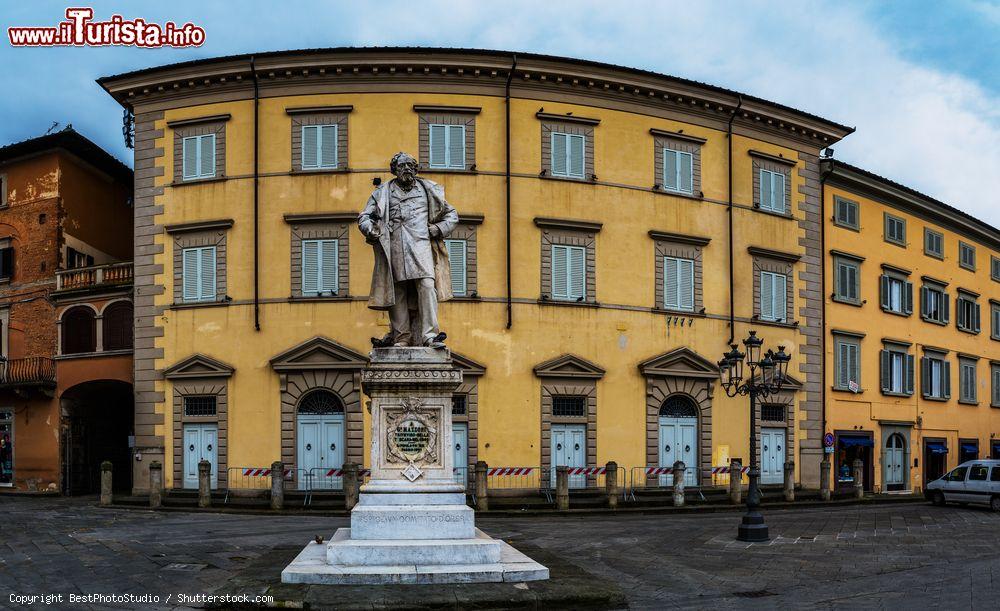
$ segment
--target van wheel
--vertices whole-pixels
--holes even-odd
[[[932,503],[937,506],[945,506],[945,499],[943,493],[939,491],[935,491],[932,498]]]
[[[990,507],[994,512],[1000,512],[1000,496],[993,496],[990,503]]]

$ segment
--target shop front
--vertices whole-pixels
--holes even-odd
[[[874,444],[873,433],[865,431],[837,431],[836,436],[835,449],[836,447],[835,480],[837,489],[847,489],[855,487],[854,462],[859,459],[862,463],[863,490],[871,491],[872,487],[874,470],[873,465],[873,454]]]
[[[959,464],[969,461],[975,460],[979,458],[979,444],[978,440],[972,439],[963,439],[959,441]]]
[[[947,470],[947,457],[948,451],[947,440],[942,438],[924,438],[924,482],[928,483],[941,477]]]
[[[991,459],[1000,459],[1000,441],[991,441]]]

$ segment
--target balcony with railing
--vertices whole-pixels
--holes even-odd
[[[47,387],[55,387],[56,373],[55,364],[52,358],[46,357],[32,357],[8,359],[0,356],[0,387],[26,387],[30,386]]]
[[[112,289],[131,285],[133,281],[133,262],[119,262],[100,265],[56,271],[56,291],[80,291]]]

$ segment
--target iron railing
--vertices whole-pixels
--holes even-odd
[[[0,385],[12,386],[37,385],[55,384],[55,365],[53,359],[46,357],[27,357],[12,359],[0,359]]]

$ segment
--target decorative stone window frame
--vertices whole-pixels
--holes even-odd
[[[183,488],[183,462],[184,456],[183,441],[183,428],[185,424],[215,424],[217,428],[217,484],[219,488],[228,488],[228,383],[235,370],[232,366],[203,354],[195,354],[163,370],[163,377],[171,383],[173,402],[172,407],[173,461],[172,468],[174,488]],[[216,396],[216,414],[211,416],[185,416],[184,405],[184,396]]]
[[[948,325],[950,321],[950,297],[947,291],[948,282],[925,275],[921,277],[923,283],[921,287],[920,306],[921,319],[926,322],[942,326]],[[927,291],[935,291],[940,293],[942,316],[941,320],[934,319],[927,315],[927,309],[926,299]]]
[[[862,374],[863,370],[862,365],[862,342],[865,337],[864,333],[838,329],[833,329],[831,332],[833,340],[833,368],[832,391],[852,392],[848,385],[840,384],[841,372],[840,357],[841,345],[856,345],[858,358],[857,369],[857,380],[853,380],[857,383],[859,389],[856,394],[863,394],[865,389],[862,385]]]
[[[413,105],[413,110],[418,114],[418,164],[421,171],[429,173],[434,172],[451,173],[472,172],[476,171],[476,116],[481,113],[481,107],[434,105],[418,105]],[[455,125],[465,126],[465,151],[464,168],[443,168],[430,166],[430,131],[428,127],[432,124]]]
[[[315,336],[273,357],[269,363],[279,379],[280,430],[281,459],[287,468],[297,468],[297,412],[300,399],[310,392],[319,389],[327,390],[337,395],[344,407],[345,453],[345,462],[353,462],[359,465],[364,465],[364,424],[361,388],[361,370],[368,364],[367,356],[323,336]]]
[[[698,465],[694,466],[698,483],[711,481],[713,443],[712,432],[712,402],[719,373],[718,366],[689,348],[681,347],[645,360],[637,365],[646,382],[646,466],[658,466],[660,457],[659,420],[661,407],[668,398],[679,395],[691,400],[698,408]],[[656,480],[658,476],[647,477],[648,481]]]
[[[537,112],[536,117],[541,121],[541,175],[548,178],[580,182],[589,182],[596,181],[597,176],[594,164],[594,141],[595,127],[600,124],[600,119],[596,119],[577,116],[561,115],[542,112]],[[584,161],[584,174],[583,178],[564,176],[553,176],[551,158],[551,136],[553,132],[564,133],[572,135],[581,135],[585,137]]]
[[[907,246],[906,236],[907,230],[907,222],[904,218],[885,212],[883,214],[883,233],[884,241],[888,243],[903,247]],[[889,228],[890,222],[899,222],[902,226],[903,235],[900,240],[890,236]]]
[[[349,256],[349,242],[350,228],[356,222],[357,216],[354,212],[332,212],[312,214],[285,214],[284,219],[290,227],[290,282],[291,298],[297,300],[324,300],[349,299],[349,275],[350,271]],[[336,296],[305,296],[302,292],[302,240],[338,239],[338,289]]]
[[[923,355],[920,360],[920,395],[923,400],[931,401],[944,402],[950,401],[951,397],[951,373],[950,368],[951,364],[947,357],[949,350],[933,346],[923,346]],[[926,369],[929,369],[929,360],[935,360],[941,362],[942,366],[942,396],[936,396],[929,394],[928,390],[930,385],[931,380],[925,374]]]
[[[841,251],[830,250],[832,266],[833,290],[830,300],[840,303],[857,306],[862,306],[865,302],[862,296],[862,284],[861,280],[862,276],[861,266],[865,259],[861,256]],[[844,288],[840,286],[840,277],[839,270],[841,265],[856,267],[857,293],[857,297],[852,299],[844,294]]]
[[[974,355],[958,353],[958,378],[959,384],[958,403],[966,405],[979,405],[978,378],[978,365],[979,357]],[[973,377],[971,389],[972,393],[972,397],[968,399],[965,395],[966,386],[963,382],[964,373],[963,369],[971,366],[973,373]]]
[[[594,222],[536,217],[533,222],[541,231],[541,270],[540,303],[577,306],[596,305],[596,234],[602,229],[602,224]],[[586,275],[586,294],[582,302],[564,301],[552,299],[552,273],[551,248],[554,245],[580,246],[586,249],[585,271]]]
[[[694,236],[651,230],[648,234],[654,243],[655,297],[653,309],[658,311],[677,312],[690,315],[695,314],[704,314],[705,310],[703,300],[703,248],[709,244],[710,238]],[[668,309],[664,304],[664,278],[663,257],[674,257],[693,260],[693,276],[694,306],[692,311]]]
[[[939,259],[944,259],[944,233],[925,227],[924,230],[924,255]],[[929,249],[929,237],[932,235],[939,238],[941,246],[940,252],[936,252]]]
[[[291,120],[291,173],[308,173],[343,172],[349,169],[349,161],[348,135],[349,131],[348,118],[353,109],[353,105],[343,105],[339,106],[293,107],[284,109]],[[337,163],[335,167],[307,169],[302,169],[302,126],[337,125]]]
[[[911,270],[883,263],[881,266],[883,274],[880,276],[879,297],[879,302],[881,310],[885,313],[907,317],[913,314],[913,306],[915,298],[913,284],[908,278],[912,274]],[[887,307],[888,302],[884,293],[887,286],[881,277],[885,277],[903,283],[901,299],[902,303],[902,310],[898,312]]]
[[[191,184],[222,179],[226,178],[226,125],[231,117],[229,113],[167,122],[167,127],[173,131],[173,185]],[[183,139],[188,137],[215,134],[215,175],[210,177],[185,179],[183,175]]]
[[[794,324],[795,317],[794,310],[794,296],[795,292],[794,265],[801,259],[800,255],[751,246],[748,250],[752,257],[753,273],[753,310],[755,319],[761,324],[784,325]],[[761,272],[769,272],[786,275],[786,320],[780,322],[761,319]]]
[[[792,169],[798,163],[794,160],[754,150],[747,151],[751,158],[752,168],[753,200],[753,208],[758,211],[779,216],[792,217],[793,204],[792,199]],[[760,169],[785,175],[784,176],[785,198],[784,196],[785,210],[783,214],[761,207],[761,198]]]
[[[471,482],[472,469],[478,460],[479,456],[478,403],[478,381],[486,372],[485,366],[470,358],[453,352],[452,359],[454,366],[463,371],[463,381],[453,394],[466,396],[466,413],[462,415],[452,415],[452,422],[466,423],[468,434],[468,449],[469,481]]]
[[[478,228],[484,221],[483,215],[469,214],[461,214],[459,218],[459,222],[455,229],[446,239],[464,240],[466,244],[466,295],[454,296],[452,300],[476,300],[480,299],[478,291],[478,244],[477,240]]]
[[[834,195],[834,207],[832,221],[836,226],[855,231],[860,231],[860,204],[858,201],[846,198],[838,195]],[[840,208],[841,204],[848,206],[853,206],[855,223],[850,223],[849,220],[842,220],[840,216]]]
[[[174,306],[193,307],[226,304],[227,288],[227,233],[234,223],[232,219],[215,220],[173,225],[169,225],[164,228],[167,234],[173,236],[173,286]],[[187,248],[203,247],[216,246],[216,296],[214,301],[186,302],[183,298],[183,250]]]
[[[956,328],[960,331],[971,334],[979,334],[981,331],[981,306],[978,301],[980,296],[979,294],[964,288],[958,288],[955,303],[955,314]],[[972,304],[971,310],[973,317],[972,321],[966,320],[964,325],[962,324],[963,318],[963,302]]]
[[[917,392],[917,384],[918,368],[916,356],[910,352],[913,343],[903,340],[888,338],[882,338],[882,346],[879,359],[879,386],[881,395],[899,397],[911,397]],[[885,361],[882,354],[886,353],[903,355],[902,364],[904,369],[902,373],[903,386],[902,391],[893,391],[884,384],[887,374],[884,369]],[[906,370],[911,362],[913,367],[913,375],[912,386],[908,386]]]
[[[684,134],[660,130],[653,128],[648,131],[653,137],[654,175],[653,179],[654,189],[673,195],[696,197],[702,197],[701,164],[701,153],[702,147],[707,141],[706,139]],[[667,189],[664,185],[663,175],[664,169],[663,148],[667,148],[678,151],[692,154],[692,193]]]
[[[605,370],[592,362],[572,354],[564,354],[537,365],[532,369],[541,382],[540,415],[540,461],[543,473],[547,474],[552,466],[551,453],[551,424],[586,424],[586,462],[588,466],[596,466],[597,458],[597,382],[605,375]],[[582,417],[552,416],[552,400],[553,396],[581,396],[586,398],[586,415]],[[594,481],[589,476],[588,482]]]
[[[972,271],[976,271],[977,266],[976,261],[977,254],[975,245],[959,240],[958,255],[958,263],[961,268]],[[962,256],[964,249],[972,252],[972,263],[968,264],[964,261]]]

